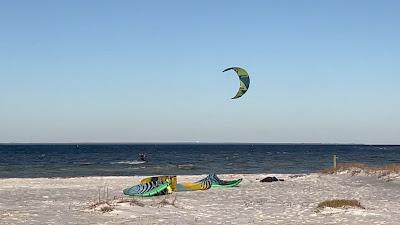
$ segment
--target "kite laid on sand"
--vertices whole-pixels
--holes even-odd
[[[132,187],[124,189],[123,192],[125,195],[146,197],[151,196],[164,195],[170,192],[172,192],[170,186],[169,182],[163,181],[153,181],[148,183],[136,185]]]
[[[234,180],[226,181],[219,179],[216,174],[209,174],[207,177],[196,182],[192,183],[177,183],[177,176],[163,176],[147,177],[141,180],[140,184],[124,189],[123,192],[125,195],[134,196],[139,196],[146,197],[151,196],[164,195],[169,194],[173,192],[190,191],[205,190],[212,188],[224,188],[237,187],[243,179],[238,179]]]

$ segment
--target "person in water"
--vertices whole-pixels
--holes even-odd
[[[146,156],[144,153],[139,153],[139,159],[142,161],[147,161]]]

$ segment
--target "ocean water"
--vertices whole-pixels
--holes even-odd
[[[304,173],[315,172],[332,165],[332,157],[335,153],[338,157],[338,163],[347,163],[351,162],[366,163],[370,165],[381,165],[395,163],[400,163],[400,146],[341,145],[273,144],[78,144],[54,144],[14,145],[2,144],[0,148],[0,178],[23,177],[64,177],[87,176],[122,176],[145,175],[167,175],[206,174],[212,172],[219,174],[224,173]],[[144,163],[138,159],[138,153],[146,153],[148,161]]]

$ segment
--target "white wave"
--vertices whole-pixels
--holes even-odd
[[[145,163],[145,161],[142,161],[134,160],[132,161],[119,161],[109,163],[111,164],[120,164],[135,165]]]

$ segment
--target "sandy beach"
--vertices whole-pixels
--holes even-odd
[[[354,176],[348,173],[332,175],[315,173],[306,175],[274,174],[230,174],[220,175],[224,179],[229,179],[243,177],[243,181],[239,187],[226,189],[212,189],[204,191],[178,192],[165,196],[149,197],[145,198],[135,197],[133,201],[127,203],[127,199],[122,193],[123,189],[138,183],[142,177],[92,177],[70,178],[0,179],[0,224],[322,224],[397,224],[400,219],[400,182],[396,176],[389,179],[383,179],[376,176],[361,174]],[[356,208],[329,208],[317,209],[318,203],[332,199],[357,199],[366,209]],[[93,207],[94,203],[98,202],[100,196],[101,201],[108,200],[114,210],[104,213],[99,210],[101,206]],[[258,180],[267,176],[274,176],[286,180],[281,182],[262,183]],[[205,176],[178,176],[178,182],[193,182]]]

